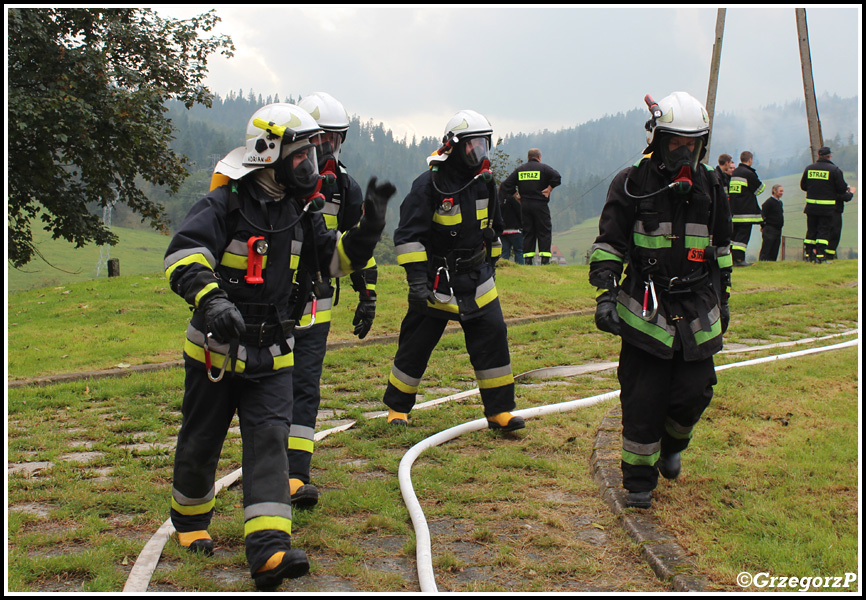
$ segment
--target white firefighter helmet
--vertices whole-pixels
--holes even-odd
[[[690,137],[699,137],[708,136],[710,128],[710,121],[708,113],[701,102],[686,92],[677,91],[658,101],[658,109],[661,114],[647,121],[647,144],[651,146],[656,138],[657,133],[669,132],[675,135]]]
[[[309,144],[312,136],[320,133],[321,129],[313,118],[305,111],[292,104],[286,103],[273,103],[265,106],[257,110],[248,121],[245,145],[232,151],[218,163],[215,172],[224,175],[230,179],[239,179],[255,170],[275,166],[281,156],[286,156]]]
[[[309,113],[323,130],[340,133],[343,141],[345,141],[346,133],[350,125],[350,120],[347,112],[342,104],[329,94],[324,92],[315,92],[300,99],[298,105]]]
[[[466,109],[458,112],[447,122],[443,139],[443,147],[435,154],[427,159],[428,165],[446,160],[448,156],[454,154],[453,149],[460,148],[457,153],[470,168],[477,168],[487,156],[492,144],[492,127],[487,118],[475,111]],[[486,139],[486,144],[479,144],[478,138]],[[475,139],[475,142],[469,141]]]

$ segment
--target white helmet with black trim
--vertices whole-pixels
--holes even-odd
[[[466,166],[473,169],[480,167],[483,161],[488,158],[489,151],[492,145],[492,126],[486,118],[475,110],[460,110],[446,124],[443,140],[443,149],[438,153],[453,155],[453,149],[457,148],[457,154]]]
[[[649,107],[654,116],[646,123],[647,141],[650,150],[658,150],[666,162],[672,167],[677,163],[683,163],[682,159],[676,159],[668,155],[668,144],[660,143],[674,136],[694,138],[700,138],[693,146],[689,162],[694,169],[705,151],[710,129],[710,121],[708,113],[701,102],[691,95],[685,92],[677,91],[660,100],[657,104]],[[652,101],[647,96],[647,104]]]
[[[317,146],[320,171],[335,171],[338,162],[342,144],[345,140],[350,124],[349,116],[343,105],[329,94],[324,92],[315,92],[299,100],[298,106],[307,111],[325,132],[312,140]]]

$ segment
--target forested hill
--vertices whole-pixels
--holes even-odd
[[[496,173],[499,178],[525,160],[527,150],[535,146],[542,150],[544,162],[554,166],[563,175],[563,186],[553,195],[552,208],[556,212],[555,231],[563,231],[599,213],[611,178],[618,170],[635,162],[645,147],[644,125],[649,115],[643,108],[610,115],[566,129],[506,135],[499,147]],[[170,198],[159,190],[147,190],[152,196],[165,204],[174,225],[178,224],[194,201],[204,194],[215,162],[233,148],[241,145],[248,119],[262,105],[272,102],[296,102],[295,97],[255,96],[240,90],[225,97],[216,97],[210,109],[197,105],[187,111],[180,102],[169,102],[167,108],[176,130],[175,150],[191,158],[193,174],[176,197]],[[809,144],[804,103],[799,101],[748,111],[716,114],[709,163],[715,165],[718,154],[725,152],[737,158],[742,150],[750,150],[756,156],[756,168],[764,179],[799,172],[809,161]],[[439,138],[398,139],[380,123],[354,115],[341,159],[364,189],[371,174],[390,180],[398,187],[397,199],[388,210],[388,234],[396,227],[399,201],[409,190],[412,182],[425,168],[425,158],[438,147]],[[857,171],[858,99],[824,95],[818,102],[825,143],[834,148],[834,162],[846,170]],[[134,225],[139,220],[121,210],[115,219],[116,224]]]

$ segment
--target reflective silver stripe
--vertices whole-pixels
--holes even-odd
[[[247,242],[239,240],[232,240],[226,247],[224,251],[234,254],[239,255],[246,257],[248,255],[249,249],[247,245]]]
[[[664,425],[670,434],[680,439],[686,439],[691,437],[694,426],[684,426],[679,424],[669,417],[668,416]]]
[[[333,305],[333,298],[329,297],[327,298],[317,299],[317,312],[328,310],[331,310]],[[312,301],[310,301],[305,304],[303,315],[310,315],[312,312]]]
[[[591,256],[596,250],[600,250],[614,255],[622,259],[624,255],[618,251],[613,247],[609,244],[605,243],[594,243],[591,248]]]
[[[650,456],[655,453],[660,451],[661,443],[660,441],[647,444],[641,444],[627,439],[623,436],[622,449],[637,455]]]
[[[186,334],[188,340],[198,346],[204,347],[205,334],[192,326],[191,322],[188,326]],[[209,351],[224,355],[229,352],[230,346],[228,343],[220,343],[212,338],[208,343]],[[237,361],[246,362],[247,358],[246,346],[240,345],[237,352]]]
[[[303,241],[293,240],[291,246],[291,254],[300,256],[303,246]]]
[[[312,441],[314,440],[315,429],[312,427],[310,427],[292,424],[290,428],[289,436],[291,437],[304,439]]]
[[[742,183],[748,185],[748,180],[742,177],[733,177],[732,176],[731,181],[734,181]]]
[[[650,233],[645,230],[643,222],[639,219],[636,219],[634,227],[634,232],[639,234],[656,236],[661,235],[668,235],[672,234],[672,222],[667,222],[659,223],[659,227]]]
[[[641,304],[622,290],[621,289],[617,299],[630,312],[640,317],[643,310],[643,308]],[[676,332],[675,327],[668,325],[665,318],[661,314],[657,314],[655,322],[650,325],[658,326],[667,332],[670,336],[674,336]]]
[[[184,506],[194,506],[206,503],[212,500],[215,496],[215,486],[206,496],[199,498],[191,498],[186,496],[179,492],[176,488],[172,487],[172,496],[177,503]]]
[[[426,247],[422,243],[418,242],[409,242],[396,246],[395,250],[398,255],[402,254],[406,254],[416,252],[426,252]]]
[[[339,214],[340,204],[329,201],[324,204],[326,205],[320,210],[321,214],[336,216]]]
[[[399,369],[395,366],[392,366],[392,375],[398,380],[408,386],[415,387],[417,388],[420,384],[421,380],[420,378],[415,378],[411,377]]]
[[[495,281],[493,277],[492,277],[480,285],[476,288],[475,299],[479,298],[491,290],[495,287]]]
[[[489,199],[487,198],[479,198],[481,199],[476,199],[476,211],[481,211],[487,209],[487,208],[489,204]]]
[[[709,237],[709,230],[707,224],[687,223],[685,227],[685,234],[689,236]]]
[[[216,267],[216,261],[214,257],[207,248],[201,247],[196,247],[198,248],[185,249],[175,252],[165,258],[164,263],[164,270],[166,270],[173,265],[184,258],[195,254],[199,254],[203,255],[212,269]]]
[[[244,520],[247,521],[253,518],[265,516],[273,516],[286,518],[292,520],[291,505],[274,502],[262,502],[245,507],[244,512]]]
[[[512,373],[512,369],[510,364],[505,366],[496,368],[475,371],[476,378],[485,380],[488,379],[493,379],[499,377],[506,376]]]

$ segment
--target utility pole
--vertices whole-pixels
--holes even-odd
[[[708,162],[709,154],[709,150],[712,134],[712,128],[719,73],[726,9],[721,7],[717,12],[717,17],[715,33],[715,37],[707,98],[706,107],[710,120],[711,128],[709,134],[707,145],[707,151],[702,162]]]
[[[812,162],[816,162],[818,158],[817,152],[823,145],[823,139],[815,94],[807,24],[805,8],[795,8],[799,43],[800,55],[804,86],[805,99],[811,150]]]

